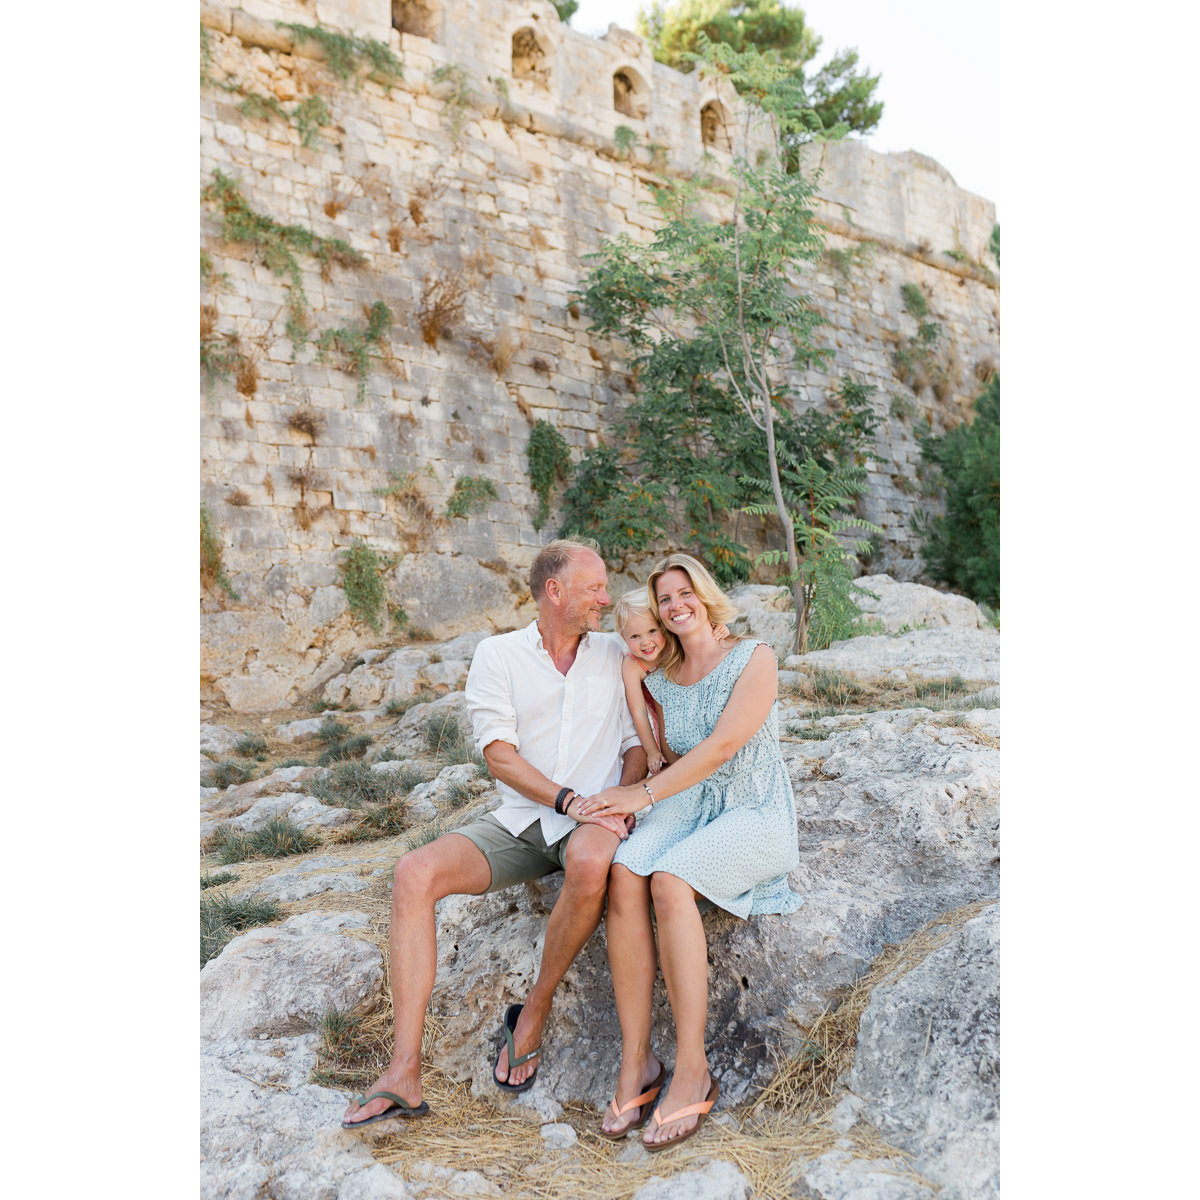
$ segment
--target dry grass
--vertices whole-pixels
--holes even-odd
[[[235,488],[229,497],[226,498],[226,503],[236,506],[245,506],[250,504],[250,498],[248,494],[239,488]]]
[[[403,230],[399,223],[395,223],[390,226],[386,232],[386,236],[389,248],[394,253],[400,253],[403,247]]]
[[[493,339],[487,339],[477,334],[470,335],[471,355],[483,359],[492,369],[498,378],[503,378],[523,344],[520,338],[510,327],[504,327]]]
[[[439,337],[449,336],[462,314],[465,302],[465,287],[461,271],[426,279],[420,304],[418,308],[417,318],[425,344],[433,348],[437,347]]]
[[[290,430],[305,435],[314,444],[324,429],[325,419],[323,415],[308,406],[304,406],[292,412],[288,417],[287,425]]]

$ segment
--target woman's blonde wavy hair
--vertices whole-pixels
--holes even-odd
[[[688,577],[695,595],[706,608],[710,623],[730,625],[740,612],[717,584],[708,570],[699,560],[684,552],[675,552],[660,561],[651,573],[647,582],[647,599],[652,613],[657,615],[659,610],[655,588],[658,578],[671,569],[682,569]],[[683,649],[676,635],[659,618],[659,624],[667,642],[658,666],[668,677],[672,677],[684,659]],[[735,640],[743,640],[744,635],[731,635]]]

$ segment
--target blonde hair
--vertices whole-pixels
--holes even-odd
[[[637,616],[649,616],[656,624],[660,624],[656,612],[650,607],[645,590],[639,588],[626,593],[617,600],[612,610],[612,618],[615,631],[619,634],[628,623]]]
[[[647,601],[654,615],[659,612],[656,591],[657,580],[669,570],[680,569],[688,576],[694,593],[706,609],[710,623],[730,625],[740,612],[717,584],[708,570],[699,560],[684,552],[675,552],[660,561],[649,576],[646,589]],[[676,635],[661,621],[659,621],[667,644],[657,666],[671,678],[684,659],[683,649]],[[743,640],[743,635],[730,634],[737,640]]]

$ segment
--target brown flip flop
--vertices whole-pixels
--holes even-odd
[[[615,1095],[609,1105],[614,1115],[619,1118],[632,1108],[642,1106],[642,1111],[637,1120],[617,1131],[605,1131],[602,1127],[599,1131],[601,1137],[615,1141],[623,1139],[631,1130],[643,1128],[653,1112],[652,1103],[661,1091],[667,1075],[666,1066],[660,1063],[660,1069],[657,1076],[643,1093],[619,1108],[618,1109]]]
[[[664,1118],[659,1118],[656,1110],[653,1116],[655,1129],[691,1115],[700,1114],[695,1126],[685,1132],[663,1142],[648,1144],[643,1140],[643,1148],[650,1153],[659,1152],[690,1138],[699,1131],[719,1096],[719,1085],[716,1079],[711,1077],[711,1086],[704,1101],[684,1107]]]

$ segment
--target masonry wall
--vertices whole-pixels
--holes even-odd
[[[201,496],[225,545],[225,564],[241,600],[207,588],[202,596],[206,689],[237,707],[276,706],[320,682],[372,636],[345,614],[337,559],[356,537],[401,560],[393,578],[415,622],[441,634],[506,621],[528,562],[555,525],[536,531],[524,449],[533,421],[550,420],[578,453],[591,444],[624,401],[630,384],[614,346],[592,338],[570,301],[592,251],[620,232],[649,236],[649,183],[662,174],[721,174],[730,162],[712,118],[736,115],[737,96],[655,64],[641,39],[615,27],[597,40],[563,27],[549,3],[493,0],[471,6],[472,20],[451,4],[247,0],[243,8],[202,3],[209,58],[202,87],[200,187],[224,173],[257,212],[345,242],[366,256],[363,267],[327,266],[297,253],[312,339],[296,355],[287,332],[289,283],[251,244],[223,240],[217,206],[202,204],[201,240],[213,266],[201,300],[210,335],[237,334],[242,370],[208,382],[201,404]],[[980,264],[995,215],[991,204],[956,187],[945,169],[920,155],[882,155],[849,143],[825,150],[821,210],[832,252],[813,282],[832,325],[822,332],[837,354],[827,370],[804,379],[811,402],[821,404],[845,369],[876,385],[885,428],[879,437],[867,514],[888,532],[871,569],[913,579],[921,570],[907,519],[919,497],[913,423],[923,412],[940,428],[959,421],[998,355],[998,283]],[[326,26],[384,41],[404,61],[404,80],[389,88],[369,79],[339,80],[315,43],[296,38],[277,21]],[[902,306],[900,286],[918,283],[943,334],[944,379],[917,394],[897,380],[892,355],[917,326]],[[313,344],[321,333],[358,323],[381,300],[394,317],[362,383],[336,349],[323,362]],[[447,518],[444,506],[462,475],[488,478],[498,494],[478,516]],[[309,96],[321,96],[332,115],[305,146],[292,113]],[[432,340],[421,321],[440,292],[461,290],[462,307]],[[261,96],[257,119],[240,110],[249,95]],[[618,127],[632,130],[633,148],[617,144]]]

